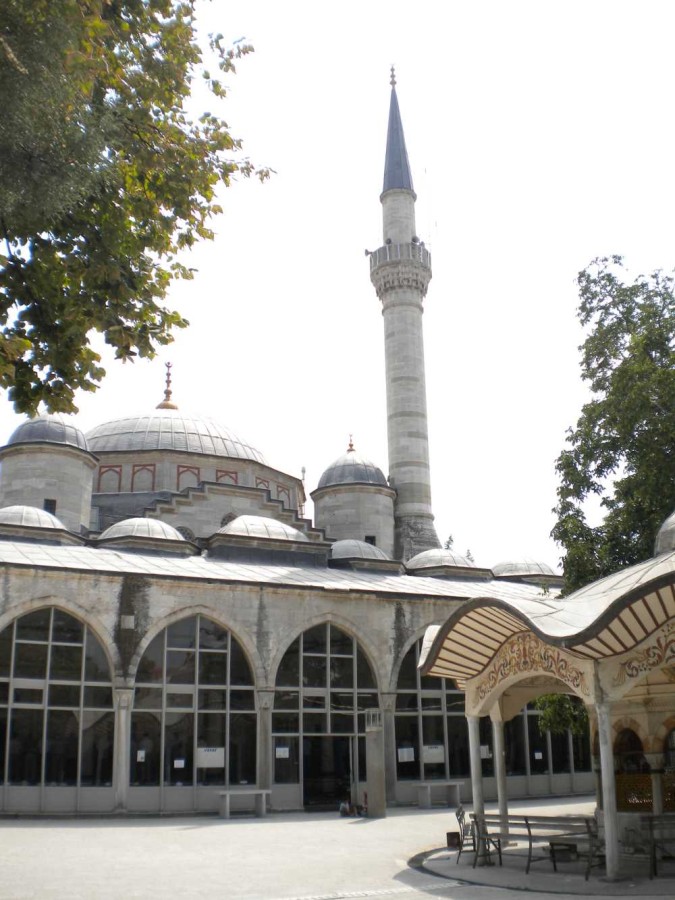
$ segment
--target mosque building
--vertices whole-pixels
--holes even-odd
[[[45,414],[20,423],[0,451],[0,810],[7,812],[165,812],[216,811],[221,792],[232,789],[232,809],[250,806],[247,786],[269,790],[272,809],[335,808],[346,795],[362,803],[372,760],[366,755],[366,711],[381,711],[383,780],[388,805],[418,802],[420,785],[443,785],[463,780],[462,795],[470,797],[470,760],[464,696],[453,679],[423,675],[418,667],[425,630],[447,621],[461,606],[486,598],[532,608],[554,597],[562,581],[548,566],[529,559],[501,561],[489,569],[440,546],[432,515],[422,326],[423,304],[431,276],[431,255],[416,233],[413,184],[392,72],[382,203],[383,244],[369,255],[371,281],[381,303],[384,323],[388,436],[388,476],[350,441],[312,489],[314,522],[305,516],[304,481],[277,469],[261,452],[215,421],[191,416],[173,403],[170,367],[163,401],[152,412],[101,423],[85,435],[70,418]],[[589,738],[539,733],[536,710],[526,705],[506,725],[506,774],[510,796],[586,792],[593,787]],[[478,727],[485,796],[495,795],[491,722],[483,717]],[[500,631],[500,614],[496,611],[490,628]]]

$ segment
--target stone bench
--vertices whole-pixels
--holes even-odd
[[[221,818],[230,818],[230,802],[232,797],[249,797],[253,798],[254,804],[254,812],[257,817],[264,817],[267,812],[267,805],[268,801],[271,797],[271,789],[247,788],[231,788],[233,789],[219,791],[218,794],[220,802],[219,811]]]
[[[444,781],[435,781],[425,782],[417,784],[418,804],[420,808],[432,808],[432,788],[443,788],[446,790],[447,804],[456,808],[460,806],[460,791],[465,782],[456,780]]]

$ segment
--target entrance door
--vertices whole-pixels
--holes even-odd
[[[352,768],[351,763],[351,736],[305,736],[303,740],[303,802],[306,809],[319,810],[337,810],[341,801],[351,797]]]

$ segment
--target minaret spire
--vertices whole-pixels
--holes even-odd
[[[384,320],[389,464],[389,480],[397,495],[395,502],[395,557],[404,561],[424,550],[441,547],[433,523],[431,500],[422,317],[424,299],[431,276],[431,257],[416,235],[414,192],[396,91],[396,77],[392,66],[390,82],[391,90],[383,191],[380,197],[383,209],[383,245],[370,255],[371,280],[381,301]]]
[[[390,83],[392,88],[391,92],[384,175],[383,192],[393,189],[401,189],[413,192],[413,185],[396,91],[396,81],[394,68],[392,65]]]

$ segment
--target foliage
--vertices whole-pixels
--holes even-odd
[[[190,278],[193,272],[176,257],[200,238],[212,238],[207,220],[220,211],[215,195],[219,184],[227,185],[235,171],[249,176],[254,170],[249,161],[232,159],[241,146],[218,115],[206,113],[195,121],[186,110],[192,83],[198,74],[216,103],[227,94],[221,76],[235,72],[235,61],[253,48],[241,45],[227,50],[220,35],[211,38],[210,49],[219,77],[205,71],[197,36],[194,3],[186,0],[4,0],[0,7],[0,95],[3,99],[0,136],[0,379],[18,411],[34,413],[41,401],[52,411],[73,411],[76,389],[95,390],[105,373],[88,339],[99,331],[121,360],[153,356],[158,346],[171,342],[171,329],[188,323],[162,304],[172,278]]]
[[[551,535],[565,548],[564,569],[567,591],[574,590],[602,576],[652,556],[655,536],[661,523],[675,509],[675,301],[673,276],[658,272],[626,281],[621,257],[597,259],[577,277],[580,295],[579,318],[589,333],[581,348],[582,378],[590,385],[592,400],[584,406],[575,428],[568,431],[566,448],[555,463],[559,478],[557,520]],[[599,498],[605,513],[602,523],[594,527],[587,522],[584,502],[591,496]]]
[[[540,733],[545,734],[548,730],[553,734],[565,734],[568,730],[577,735],[582,735],[588,732],[589,723],[587,709],[579,698],[565,694],[547,694],[541,696],[534,701],[534,706],[541,713],[538,717],[538,726]]]

